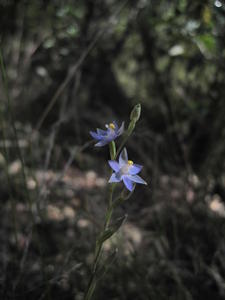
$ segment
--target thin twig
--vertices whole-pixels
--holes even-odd
[[[26,198],[32,221],[33,222],[35,221],[34,220],[32,212],[32,203],[28,189],[27,185],[25,169],[25,165],[24,161],[19,144],[18,139],[17,128],[16,130],[15,122],[11,105],[11,101],[9,93],[8,84],[8,80],[6,71],[3,58],[1,47],[0,48],[0,64],[2,76],[3,86],[7,101],[7,106],[12,129],[13,129],[13,133],[16,145],[17,154],[21,164],[21,172],[23,184],[25,192]]]

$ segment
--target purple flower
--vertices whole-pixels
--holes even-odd
[[[119,162],[118,162],[114,160],[110,160],[108,161],[110,166],[113,170],[114,171],[112,175],[109,180],[109,183],[115,183],[123,181],[126,187],[129,191],[132,191],[134,187],[134,183],[145,184],[147,184],[141,177],[137,175],[141,170],[143,166],[136,164],[134,164],[133,161],[129,160],[128,159],[127,151],[125,147],[121,153],[119,157]]]
[[[124,132],[124,122],[122,122],[122,124],[120,128],[118,126],[116,122],[114,120],[112,123],[108,124],[105,125],[107,129],[105,130],[97,129],[97,132],[90,131],[90,135],[96,140],[99,142],[94,145],[100,147],[105,145],[116,139],[118,137]]]

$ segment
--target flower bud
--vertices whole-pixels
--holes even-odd
[[[136,123],[139,119],[141,114],[141,104],[137,104],[133,109],[130,115],[130,120]]]
[[[135,128],[135,120],[134,119],[130,121],[127,132],[128,136],[130,136]]]

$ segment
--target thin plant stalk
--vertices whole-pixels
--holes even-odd
[[[97,242],[96,241],[95,252],[95,256],[93,265],[92,269],[92,273],[88,286],[87,291],[85,295],[84,300],[90,300],[95,290],[97,282],[96,273],[102,253],[102,252],[104,241],[101,241],[100,244]],[[100,236],[106,231],[110,223],[113,211],[113,193],[115,185],[111,184],[113,185],[110,185],[109,189],[108,206],[106,214],[104,226],[102,231],[100,234]]]

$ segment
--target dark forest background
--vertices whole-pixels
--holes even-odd
[[[81,300],[89,278],[96,234],[102,226],[106,205],[106,185],[109,174],[107,147],[97,149],[89,146],[90,137],[89,131],[115,120],[128,124],[130,111],[136,103],[142,103],[142,114],[134,133],[128,142],[129,154],[134,161],[144,165],[142,176],[149,183],[147,187],[138,186],[131,198],[116,211],[115,215],[128,214],[128,218],[118,234],[112,238],[105,248],[107,254],[118,246],[118,256],[100,283],[94,299],[180,300],[225,299],[225,111],[225,0],[208,1],[204,0],[149,1],[145,0],[122,1],[116,0],[45,0],[0,0],[0,35],[1,67],[0,94],[0,261],[0,299],[43,300],[73,299]]]

